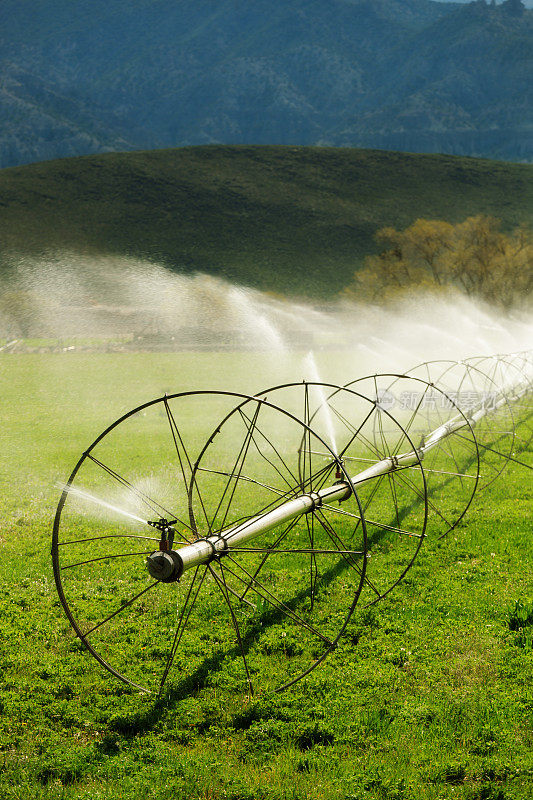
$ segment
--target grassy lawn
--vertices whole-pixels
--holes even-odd
[[[371,608],[357,608],[337,649],[306,678],[279,695],[270,688],[302,655],[279,618],[255,633],[249,661],[256,677],[269,676],[250,698],[227,623],[217,628],[216,610],[208,596],[191,635],[191,662],[178,661],[176,674],[159,701],[115,680],[79,645],[61,609],[53,581],[50,554],[51,527],[60,489],[81,453],[110,422],[134,406],[167,392],[211,387],[253,392],[284,379],[298,379],[294,363],[269,364],[264,355],[191,353],[185,354],[84,354],[6,356],[1,363],[3,382],[3,443],[0,466],[1,499],[0,668],[4,679],[0,705],[1,796],[7,798],[231,798],[235,800],[316,798],[362,800],[461,798],[472,800],[522,800],[533,796],[533,669],[532,500],[530,473],[512,463],[489,489],[477,495],[462,524],[441,541],[427,539],[411,571],[390,596]],[[132,617],[116,636],[126,633],[125,658],[143,657],[136,668],[140,672],[158,658],[158,652],[144,653],[144,619]],[[331,617],[350,589],[343,580],[331,590]],[[289,584],[296,579],[288,560],[271,579]],[[89,576],[85,589],[89,603],[107,588]],[[395,569],[394,554],[375,555],[383,574]],[[163,618],[160,637],[164,645],[173,622]],[[132,437],[132,458],[144,459]]]

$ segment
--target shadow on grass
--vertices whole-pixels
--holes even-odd
[[[249,624],[248,630],[241,637],[242,652],[238,645],[204,659],[194,671],[166,690],[162,697],[156,697],[148,710],[122,717],[116,717],[110,724],[109,729],[126,737],[131,737],[152,729],[168,711],[172,710],[177,704],[195,692],[205,689],[208,685],[210,676],[222,669],[224,662],[229,658],[242,658],[242,653],[246,656],[253,645],[257,643],[261,636],[269,626],[283,622],[287,615],[282,609],[273,608],[263,612],[258,620]],[[355,564],[341,558],[337,563],[321,576],[314,592],[326,587],[349,568],[354,568]],[[284,603],[293,612],[304,601],[310,601],[313,589],[309,586],[299,592],[290,600]],[[367,542],[371,546],[377,544],[387,533],[376,530]],[[413,509],[413,504],[400,511],[400,521]],[[212,721],[207,718],[202,726],[202,730],[207,730],[212,722],[216,721],[214,716]],[[352,557],[353,562],[359,561],[361,557]]]
[[[234,646],[207,658],[190,674],[184,677],[175,685],[166,690],[164,696],[155,698],[147,711],[116,718],[110,723],[110,730],[127,738],[151,730],[167,712],[172,710],[177,704],[195,692],[201,691],[208,686],[210,676],[222,669],[225,661],[229,658],[242,657],[243,652],[245,656],[268,627],[284,620],[286,613],[279,609],[272,609],[261,615],[260,619],[250,625],[245,634],[241,635],[242,653],[240,647]],[[339,562],[322,575],[317,585],[318,588],[325,588],[349,568],[356,565],[342,558]],[[293,611],[304,600],[311,600],[312,587],[307,587],[284,604]],[[419,500],[414,500],[399,511],[390,522],[392,526],[402,522],[411,511],[419,505]],[[369,548],[379,544],[387,534],[386,530],[375,529],[368,539]],[[201,730],[206,730],[218,717],[218,712],[214,712],[212,719],[206,719],[201,725]],[[455,480],[452,476],[440,483],[440,490]],[[361,559],[352,557],[354,562]]]

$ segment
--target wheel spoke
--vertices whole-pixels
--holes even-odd
[[[257,452],[277,473],[286,484],[289,487],[299,483],[296,476],[290,468],[281,454],[270,439],[258,427],[252,436],[252,440]],[[279,460],[289,476],[289,478],[285,477],[283,474],[273,461],[266,456],[260,448],[256,438],[256,435],[262,438],[267,445],[272,449],[275,455]],[[244,412],[240,409],[241,416],[251,425],[251,421]]]
[[[317,513],[317,519],[333,543],[339,543],[344,550],[346,546],[340,537],[321,513]],[[341,550],[339,553],[343,558],[345,563],[361,577],[362,575],[362,571],[355,562],[345,556]],[[381,592],[376,587],[372,581],[365,574],[364,578],[364,582],[375,592],[378,597],[382,596]]]
[[[130,557],[140,555],[145,555],[149,554],[154,551],[150,550],[146,551],[115,554],[110,554],[62,566],[61,570],[71,569],[75,567],[99,561],[120,558]]]
[[[189,601],[200,570],[200,565],[195,570],[194,574],[189,585],[188,591],[183,605],[174,636],[173,640],[161,679],[159,687],[159,696],[163,689],[172,665],[184,631],[191,613],[200,591],[208,568],[204,567],[193,599],[189,607]]]
[[[418,498],[427,504],[445,523],[449,530],[454,526],[450,523],[442,513],[429,498],[427,492],[423,493],[405,476],[398,475],[400,471],[396,470],[396,474],[399,480],[416,494]]]
[[[304,554],[327,555],[336,555],[340,553],[351,555],[363,555],[365,551],[357,551],[352,549],[348,550],[343,550],[333,549],[335,550],[312,548],[286,549],[260,548],[253,548],[238,547],[230,549],[232,553],[239,552],[264,553],[265,552],[269,554]]]
[[[410,418],[407,424],[403,426],[402,435],[400,439],[397,443],[393,451],[392,455],[397,456],[404,442],[408,437],[412,426],[418,412],[422,404],[425,399],[427,392],[431,385],[432,384],[427,384],[421,396],[419,401]]]
[[[250,589],[268,602],[279,611],[283,612],[287,616],[310,632],[314,634],[328,645],[332,645],[331,640],[325,636],[313,626],[304,620],[292,609],[283,602],[245,569],[242,564],[235,561],[230,555],[226,555],[226,559],[231,561],[235,567],[243,571],[250,582]],[[227,571],[243,583],[247,583],[242,577],[226,566]]]
[[[240,630],[230,598],[225,576],[225,571],[221,560],[220,559],[219,564],[221,574],[221,578],[218,577],[214,569],[210,566],[209,568],[211,573],[215,579],[220,589],[229,609],[233,625],[237,638],[239,648],[245,671],[251,697],[253,694],[253,688],[247,662]]]
[[[256,579],[257,576],[264,566],[272,550],[278,546],[287,536],[297,523],[301,517],[297,517],[290,522],[287,526],[280,534],[275,541],[272,548],[266,548],[266,553],[257,568],[252,577],[252,581]],[[251,587],[251,582],[250,585],[245,589],[240,598],[242,601]]]
[[[180,471],[183,479],[185,489],[189,494],[190,484],[190,477],[188,479],[185,468],[184,459],[186,463],[189,471],[189,476],[192,475],[192,465],[181,434],[168,402],[166,394],[164,400],[164,404],[167,417],[179,464]],[[193,531],[189,524],[182,522],[188,529]],[[180,446],[183,453],[183,457],[180,450]]]
[[[123,604],[116,610],[99,623],[83,633],[82,638],[85,638],[99,628],[130,606],[139,598],[159,583],[159,581],[155,581],[138,593],[132,598]]]
[[[369,518],[365,513],[365,520],[367,524],[378,527],[405,535],[418,538],[423,538],[422,534],[419,534],[399,527],[395,527],[378,522]],[[325,508],[334,513],[351,517],[360,520],[360,516],[335,507],[328,504],[323,504],[322,508]]]
[[[261,487],[265,488],[281,497],[285,497],[287,493],[280,490],[268,484],[266,484],[248,476],[244,475],[237,476],[235,473],[230,473],[218,470],[209,469],[204,467],[199,467],[197,471],[200,472],[204,472],[212,474],[216,474],[230,478],[237,478],[244,482],[249,482]]]
[[[250,423],[249,427],[246,426],[246,435],[236,460],[234,467],[231,471],[231,475],[235,475],[235,479],[229,478],[223,491],[210,524],[210,530],[213,530],[213,525],[226,498],[227,493],[230,492],[225,511],[222,522],[219,527],[223,530],[238,483],[238,480],[243,468],[245,461],[252,439],[253,431],[256,426],[258,417],[261,409],[261,404],[258,403],[253,416],[253,420]],[[234,480],[233,487],[230,491],[230,483]],[[244,416],[241,411],[241,416],[244,420]]]
[[[114,539],[116,538],[121,539],[126,538],[131,539],[151,541],[160,542],[160,537],[148,537],[130,534],[108,534],[98,536],[66,541],[57,543],[57,547],[63,547],[67,545],[78,544],[95,541],[109,539]]]
[[[486,445],[485,445],[478,441],[478,445],[484,449],[489,451],[493,453],[506,460],[509,460],[514,462],[529,469],[533,469],[531,466],[512,457],[508,455],[505,455],[498,451]],[[463,438],[462,436],[458,438]]]

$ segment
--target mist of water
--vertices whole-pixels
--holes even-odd
[[[148,524],[146,520],[122,508],[108,502],[84,490],[69,484],[68,486],[61,486],[61,488],[68,491],[68,493],[98,506],[101,508],[112,512],[120,517],[126,517],[130,519],[144,524]]]
[[[386,308],[337,300],[321,303],[292,300],[244,287],[205,274],[179,275],[160,265],[127,257],[96,258],[85,255],[64,253],[44,258],[14,260],[9,277],[0,286],[0,359],[15,359],[21,349],[65,352],[59,359],[46,357],[13,364],[22,376],[26,364],[28,385],[49,369],[53,380],[43,380],[38,402],[51,419],[63,419],[74,441],[78,431],[78,419],[87,421],[94,435],[136,405],[167,393],[217,388],[254,395],[269,386],[290,382],[325,382],[342,385],[362,376],[382,372],[401,373],[426,360],[463,358],[525,350],[533,345],[533,317],[523,312],[506,315],[452,291],[439,297],[417,294]],[[69,487],[81,512],[146,524],[143,506],[131,496],[120,497],[114,490],[104,496]],[[310,398],[322,438],[337,452],[335,422],[323,395],[314,387]],[[110,360],[82,356],[69,362],[71,353],[104,349],[122,352],[158,349],[175,352],[171,358],[114,358]],[[67,460],[53,473],[44,447],[35,484],[50,485],[72,468]],[[167,486],[150,486],[153,476],[135,477],[135,484],[150,496],[167,497]],[[12,435],[17,447],[24,432],[14,427]],[[72,369],[73,385],[65,392],[65,377]],[[27,465],[16,479],[28,481]],[[76,391],[83,373],[83,391]],[[218,419],[209,422],[211,432]],[[88,443],[80,437],[80,448]]]
[[[134,336],[140,342],[159,337],[159,342],[173,350],[222,350],[262,352],[281,368],[289,352],[316,353],[315,366],[323,380],[342,384],[365,372],[400,372],[425,359],[459,359],[473,355],[529,349],[533,340],[533,318],[524,312],[506,315],[454,292],[437,296],[417,294],[386,308],[337,300],[323,304],[294,301],[236,285],[206,274],[179,275],[160,265],[128,257],[94,257],[66,253],[39,259],[22,258],[13,264],[11,281],[2,287],[4,299],[0,308],[0,345],[22,338],[69,339],[70,347],[83,347],[92,339],[120,342],[134,348]],[[314,367],[304,358],[300,368],[304,374]],[[303,374],[293,375],[293,380],[301,380]],[[5,354],[17,348],[7,347]]]
[[[331,408],[327,401],[326,390],[320,385],[322,381],[313,351],[309,351],[304,360],[305,374],[309,376],[310,381],[317,385],[311,385],[310,390],[315,396],[317,410],[316,415],[318,419],[313,419],[313,427],[320,419],[323,421],[329,443],[334,454],[338,455],[338,449],[335,430]]]

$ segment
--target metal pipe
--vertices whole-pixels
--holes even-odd
[[[392,472],[399,468],[403,468],[420,463],[428,452],[442,442],[445,438],[469,425],[474,426],[487,414],[496,410],[507,401],[503,398],[488,408],[482,403],[476,410],[471,410],[467,416],[457,415],[428,434],[420,448],[395,456],[388,457],[379,461],[357,474],[348,481],[339,481],[331,486],[293,498],[270,511],[213,535],[198,540],[170,553],[158,552],[149,557],[147,561],[150,574],[154,577],[166,581],[177,580],[185,571],[205,563],[230,551],[235,547],[292,520],[298,516],[309,513],[321,506],[324,502],[345,501],[352,494],[352,488]]]

